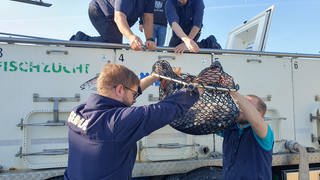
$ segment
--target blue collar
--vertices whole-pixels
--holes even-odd
[[[249,123],[241,127],[240,126],[239,122],[238,124],[237,122],[237,127],[240,129],[244,129],[250,127],[251,125]]]
[[[251,127],[251,125],[249,123],[241,127],[240,128],[240,124],[239,123],[235,124],[237,125],[239,132],[239,137],[243,134],[244,130],[245,129]]]

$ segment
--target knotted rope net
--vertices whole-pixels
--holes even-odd
[[[221,64],[217,61],[213,62],[210,67],[203,69],[197,76],[186,74],[177,75],[169,63],[164,60],[159,60],[153,66],[153,70],[160,78],[160,89],[159,87],[160,100],[174,93],[183,87],[186,87],[192,90],[196,87],[204,87],[204,92],[199,99],[188,111],[184,116],[171,122],[170,125],[177,130],[188,134],[197,135],[203,135],[218,132],[234,124],[239,114],[239,109],[230,94],[230,91],[236,91],[240,88],[236,84],[235,86],[232,76],[223,71]]]

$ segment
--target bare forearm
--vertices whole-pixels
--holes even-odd
[[[200,30],[200,28],[196,26],[193,26],[188,36],[192,39],[194,40],[194,39],[199,32]]]
[[[153,14],[149,13],[144,13],[143,20],[144,24],[143,22],[143,26],[145,34],[146,39],[152,38],[153,32],[153,25],[154,19]]]
[[[180,43],[175,49],[175,53],[183,53],[186,48],[191,52],[198,52],[199,50],[199,48],[195,41],[185,34],[185,33],[180,26],[180,25],[175,22],[173,22],[172,25],[171,24],[173,30],[176,34],[183,42],[184,43]]]
[[[160,79],[159,78],[155,76],[153,76],[152,74],[148,76],[142,79],[141,78],[140,85],[142,91],[143,91],[151,85],[156,81]]]
[[[181,40],[184,41],[184,39],[190,38],[185,34],[185,33],[178,23],[174,22],[172,24],[172,29]]]
[[[130,37],[134,35],[130,28],[128,23],[127,20],[126,15],[119,11],[116,11],[115,13],[114,20],[117,25],[118,28],[121,33],[128,39],[130,39]]]

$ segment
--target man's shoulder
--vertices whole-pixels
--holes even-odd
[[[274,142],[274,135],[270,125],[268,125],[268,130],[266,136],[267,137],[262,138],[258,137],[258,134],[257,136],[255,132],[254,134],[254,130],[253,133],[255,138],[258,143],[263,149],[268,150],[266,151],[272,150]]]

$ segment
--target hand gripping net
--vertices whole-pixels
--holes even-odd
[[[224,129],[232,125],[239,114],[239,110],[232,98],[229,92],[233,89],[235,91],[239,89],[238,85],[235,85],[232,77],[223,71],[221,64],[217,61],[213,62],[210,67],[203,69],[197,77],[192,75],[186,74],[179,75],[175,74],[171,66],[167,61],[162,60],[156,62],[153,66],[153,71],[161,78],[159,92],[160,90],[160,100],[174,93],[183,87],[192,87],[191,84],[194,83],[198,86],[204,87],[204,92],[199,99],[187,112],[184,116],[171,122],[170,125],[174,128],[185,133],[195,135],[202,135],[214,133]]]

